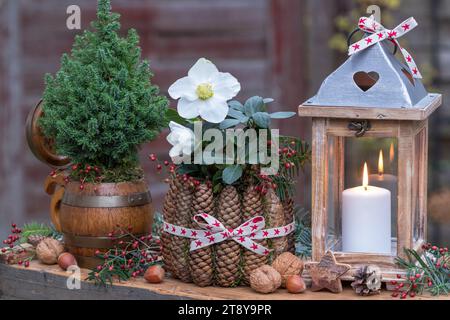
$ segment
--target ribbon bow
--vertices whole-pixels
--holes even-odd
[[[217,219],[207,214],[198,214],[193,217],[195,223],[199,225],[204,230],[198,230],[180,227],[164,222],[164,231],[171,234],[192,239],[190,246],[190,251],[194,251],[208,246],[228,240],[233,240],[247,249],[260,255],[267,255],[272,251],[262,245],[252,240],[257,240],[273,238],[285,236],[294,230],[294,223],[281,227],[269,229],[264,229],[265,225],[265,219],[260,216],[255,217],[247,221],[235,229],[228,229]]]
[[[349,55],[352,55],[365,49],[379,42],[386,40],[386,39],[397,45],[400,49],[405,61],[409,68],[413,77],[416,78],[423,78],[414,60],[407,50],[402,47],[401,46],[397,39],[414,29],[418,24],[415,19],[411,17],[403,22],[394,29],[392,30],[387,29],[372,17],[363,17],[359,19],[359,29],[367,33],[372,34],[353,44],[349,48]]]

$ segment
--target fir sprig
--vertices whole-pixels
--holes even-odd
[[[428,244],[423,246],[423,253],[420,253],[415,250],[409,249],[404,249],[407,259],[397,258],[396,261],[399,266],[407,270],[407,275],[403,283],[392,283],[395,287],[396,291],[393,295],[394,297],[399,296],[404,299],[409,294],[412,298],[417,294],[422,294],[428,291],[432,296],[443,295],[448,295],[450,292],[450,255],[447,248],[441,248]]]

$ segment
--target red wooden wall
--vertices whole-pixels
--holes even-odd
[[[185,75],[189,67],[200,57],[206,57],[214,61],[221,70],[232,72],[240,81],[243,88],[239,98],[244,99],[252,95],[270,96],[276,99],[274,108],[295,111],[298,104],[306,97],[304,71],[306,60],[303,44],[303,1],[288,0],[113,0],[113,10],[122,14],[122,29],[136,28],[141,37],[141,45],[144,57],[150,59],[155,75],[153,82],[159,85],[163,94],[174,80]],[[80,31],[71,31],[66,28],[66,6],[73,4],[79,5],[82,13],[82,28],[86,28],[95,15],[95,1],[89,0],[19,0],[0,0],[0,178],[0,235],[6,233],[8,221],[46,220],[49,200],[42,190],[42,184],[50,169],[36,160],[27,148],[24,135],[24,125],[27,113],[40,98],[43,90],[43,75],[48,72],[53,73],[58,69],[61,54],[70,50],[74,35]],[[166,158],[168,146],[163,132],[160,139],[143,148],[142,157],[157,207],[159,209],[166,186],[161,183],[162,177],[153,174],[152,167],[146,157],[151,151]],[[300,119],[293,119],[282,126],[282,134],[302,135],[309,131],[308,127],[300,126]]]

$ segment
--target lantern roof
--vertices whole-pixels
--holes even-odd
[[[302,105],[305,109],[300,108],[300,115],[307,116],[335,116],[325,114],[327,109],[341,108],[361,110],[355,116],[370,119],[387,119],[421,120],[428,117],[442,102],[441,94],[428,94],[420,79],[413,77],[407,66],[398,60],[384,40],[349,57],[345,63],[325,79],[316,95]],[[326,107],[319,110],[313,107]],[[381,109],[387,112],[376,112]]]

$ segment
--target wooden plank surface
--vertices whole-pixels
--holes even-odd
[[[122,300],[131,299],[149,300],[154,299],[162,300],[173,299],[222,300],[353,300],[362,299],[387,300],[391,299],[389,292],[383,292],[379,295],[367,298],[362,298],[355,294],[350,288],[346,288],[342,294],[334,294],[326,292],[318,292],[314,293],[309,291],[303,294],[289,294],[285,289],[279,289],[276,293],[267,295],[259,294],[247,287],[231,288],[221,288],[211,287],[201,288],[190,284],[186,284],[173,279],[166,279],[162,284],[148,284],[141,278],[124,283],[118,283],[109,288],[100,287],[82,280],[80,290],[68,290],[66,284],[69,274],[63,271],[57,266],[45,266],[33,260],[29,268],[0,264],[0,299],[76,299],[87,300],[118,299]],[[85,279],[88,271],[82,269],[80,278]],[[434,298],[427,296],[416,299],[427,300]],[[450,299],[450,297],[442,297],[439,299]]]

